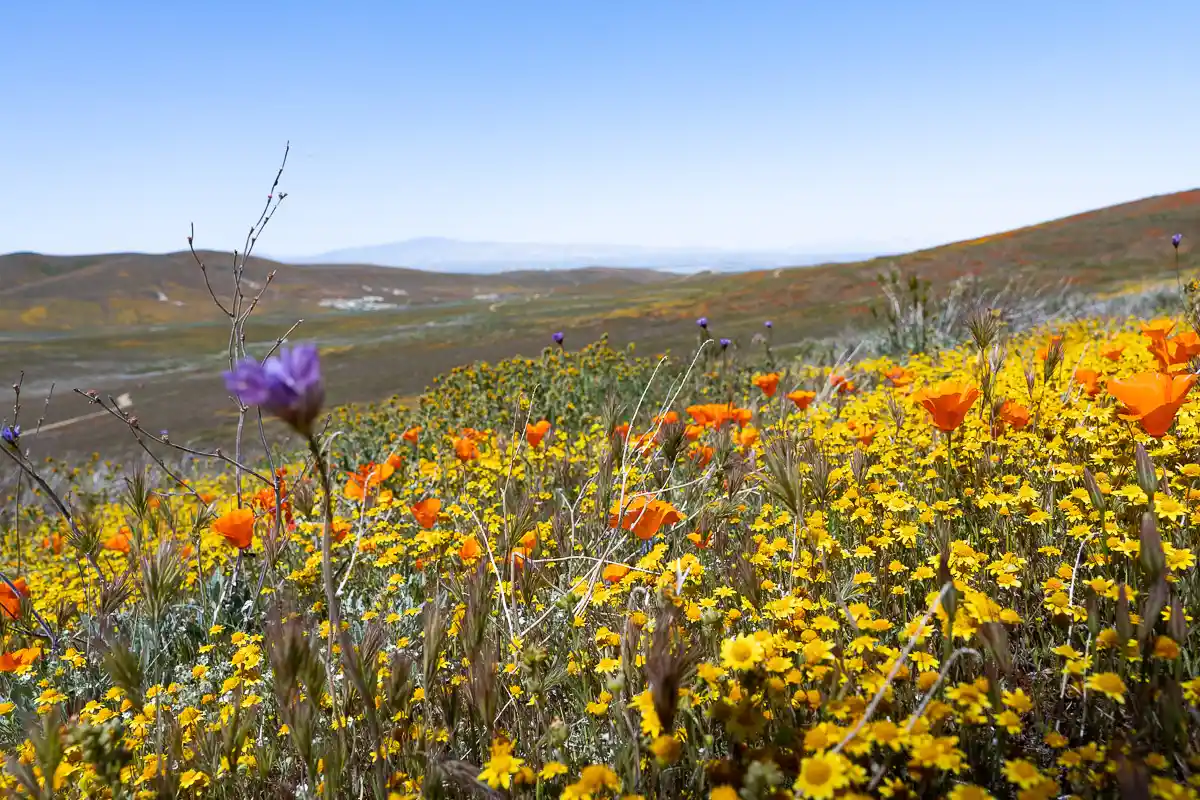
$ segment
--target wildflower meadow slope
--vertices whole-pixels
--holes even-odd
[[[1011,332],[1000,313],[980,309],[967,319],[967,341],[939,352],[821,366],[733,348],[700,319],[696,353],[662,360],[597,345],[573,351],[559,334],[541,357],[461,368],[440,379],[412,410],[393,404],[327,412],[318,346],[285,344],[263,361],[242,360],[224,377],[231,394],[292,427],[294,448],[259,464],[224,455],[209,469],[156,456],[109,489],[31,461],[19,428],[4,429],[4,461],[21,471],[24,493],[5,520],[0,595],[0,741],[10,758],[2,786],[16,795],[43,797],[709,798],[954,797],[1196,797],[1198,788],[1197,535],[1200,528],[1200,408],[1192,392],[1200,340],[1187,318],[1088,320]]]

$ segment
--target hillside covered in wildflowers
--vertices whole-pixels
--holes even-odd
[[[417,404],[328,409],[318,344],[282,344],[263,359],[238,360],[223,378],[232,396],[291,427],[291,444],[251,461],[230,450],[188,454],[113,407],[148,455],[104,482],[99,467],[42,461],[16,423],[3,428],[3,462],[21,476],[4,514],[0,594],[0,746],[9,758],[2,789],[28,797],[389,798],[918,798],[1195,797],[1200,786],[1197,539],[1200,534],[1200,406],[1193,391],[1200,348],[1191,290],[1164,317],[1062,319],[1018,329],[1001,309],[972,310],[954,343],[829,362],[786,358],[773,349],[771,324],[751,347],[720,338],[716,320],[699,319],[694,353],[653,359],[601,343],[573,351],[569,332],[553,335],[541,357],[459,368],[439,379]]]

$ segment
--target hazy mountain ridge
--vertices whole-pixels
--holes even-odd
[[[383,244],[340,249],[312,256],[277,257],[281,262],[301,264],[315,263],[328,264],[348,263],[410,268],[448,273],[493,273],[517,270],[566,269],[599,266],[677,271],[736,271],[864,260],[875,255],[860,253],[810,253],[800,249],[766,250],[746,250],[707,248],[677,248],[587,244],[522,243],[465,241],[440,237],[423,237]]]

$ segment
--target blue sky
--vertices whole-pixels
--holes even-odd
[[[427,235],[486,240],[803,249],[816,252],[900,250],[980,235],[1081,210],[1198,185],[1195,140],[1200,121],[1200,72],[1190,45],[1200,24],[1200,2],[1060,2],[488,2],[106,2],[0,2],[0,251],[82,252],[181,249],[193,220],[201,247],[236,248],[260,206],[286,140],[293,146],[283,186],[291,195],[259,246],[266,253],[295,255]]]

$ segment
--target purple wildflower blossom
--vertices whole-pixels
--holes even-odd
[[[1182,234],[1177,233],[1172,236],[1171,243],[1176,250],[1180,246],[1182,239]]]
[[[559,345],[563,345],[564,339],[564,333],[560,331],[552,334],[552,339],[555,343]]]
[[[720,345],[723,350],[728,348],[731,344],[731,340],[728,338],[721,338],[719,341]]]
[[[764,322],[764,327],[768,329],[772,329],[773,325],[772,321],[768,320]]]
[[[325,393],[316,344],[305,343],[293,347],[283,346],[277,355],[271,357],[261,364],[250,357],[239,362],[232,371],[225,373],[226,387],[244,404],[261,406],[304,434],[310,433],[312,423],[321,410]]]
[[[708,321],[707,317],[701,317],[696,320],[696,324],[703,329],[707,329],[708,325]]]
[[[19,424],[14,426],[4,426],[0,431],[0,439],[10,445],[17,446],[21,432]]]

